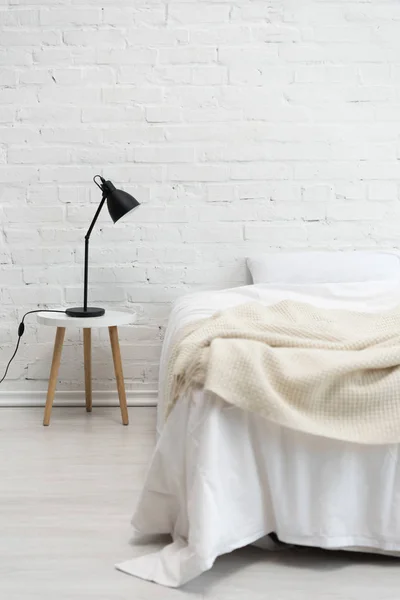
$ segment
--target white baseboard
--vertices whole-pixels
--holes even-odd
[[[44,407],[46,398],[46,391],[0,391],[0,407]],[[60,391],[55,393],[54,406],[76,407],[85,405],[85,396],[84,391]],[[156,406],[157,402],[157,391],[131,391],[127,390],[126,393],[128,406]],[[92,403],[94,407],[99,406],[119,406],[117,391],[94,391],[92,395]]]

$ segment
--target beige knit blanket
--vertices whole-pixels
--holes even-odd
[[[255,413],[281,425],[312,434],[356,442],[377,444],[400,442],[400,308],[379,314],[324,309],[293,301],[284,301],[269,307],[256,303],[252,303],[225,310],[186,329],[183,336],[173,349],[170,357],[167,384],[167,415],[180,395],[192,387],[201,387],[217,395],[229,403]]]

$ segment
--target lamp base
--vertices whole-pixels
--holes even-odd
[[[69,308],[65,311],[67,315],[71,317],[86,318],[90,318],[103,316],[105,313],[105,309],[96,307],[87,307],[86,310],[82,307],[75,307],[73,308]]]

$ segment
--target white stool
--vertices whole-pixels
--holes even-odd
[[[53,326],[57,327],[51,368],[43,423],[44,427],[49,425],[60,363],[66,327],[83,328],[84,340],[84,356],[85,388],[86,408],[87,412],[91,412],[92,408],[91,356],[91,328],[96,327],[108,327],[120,406],[123,424],[128,425],[129,421],[127,407],[123,373],[118,335],[118,326],[133,323],[136,319],[136,314],[109,310],[102,317],[88,318],[76,318],[60,313],[50,313],[42,312],[37,314],[37,319],[40,324]]]

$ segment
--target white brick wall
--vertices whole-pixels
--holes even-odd
[[[187,3],[173,0],[81,0],[0,0],[0,365],[4,365],[13,348],[18,319],[26,309],[80,302],[81,296],[83,236],[100,197],[91,177],[99,172],[136,196],[144,204],[129,221],[114,227],[104,212],[91,240],[91,301],[109,306],[136,309],[140,319],[135,327],[121,331],[127,384],[131,389],[155,388],[161,340],[171,301],[190,290],[231,286],[246,282],[243,257],[252,252],[284,248],[397,247],[400,230],[400,34],[400,3],[396,0],[298,0],[193,0]],[[24,341],[4,389],[45,389],[54,332],[41,329],[30,319]],[[80,334],[68,334],[61,372],[63,389],[82,388]],[[102,331],[94,345],[96,389],[114,387],[107,339]]]

